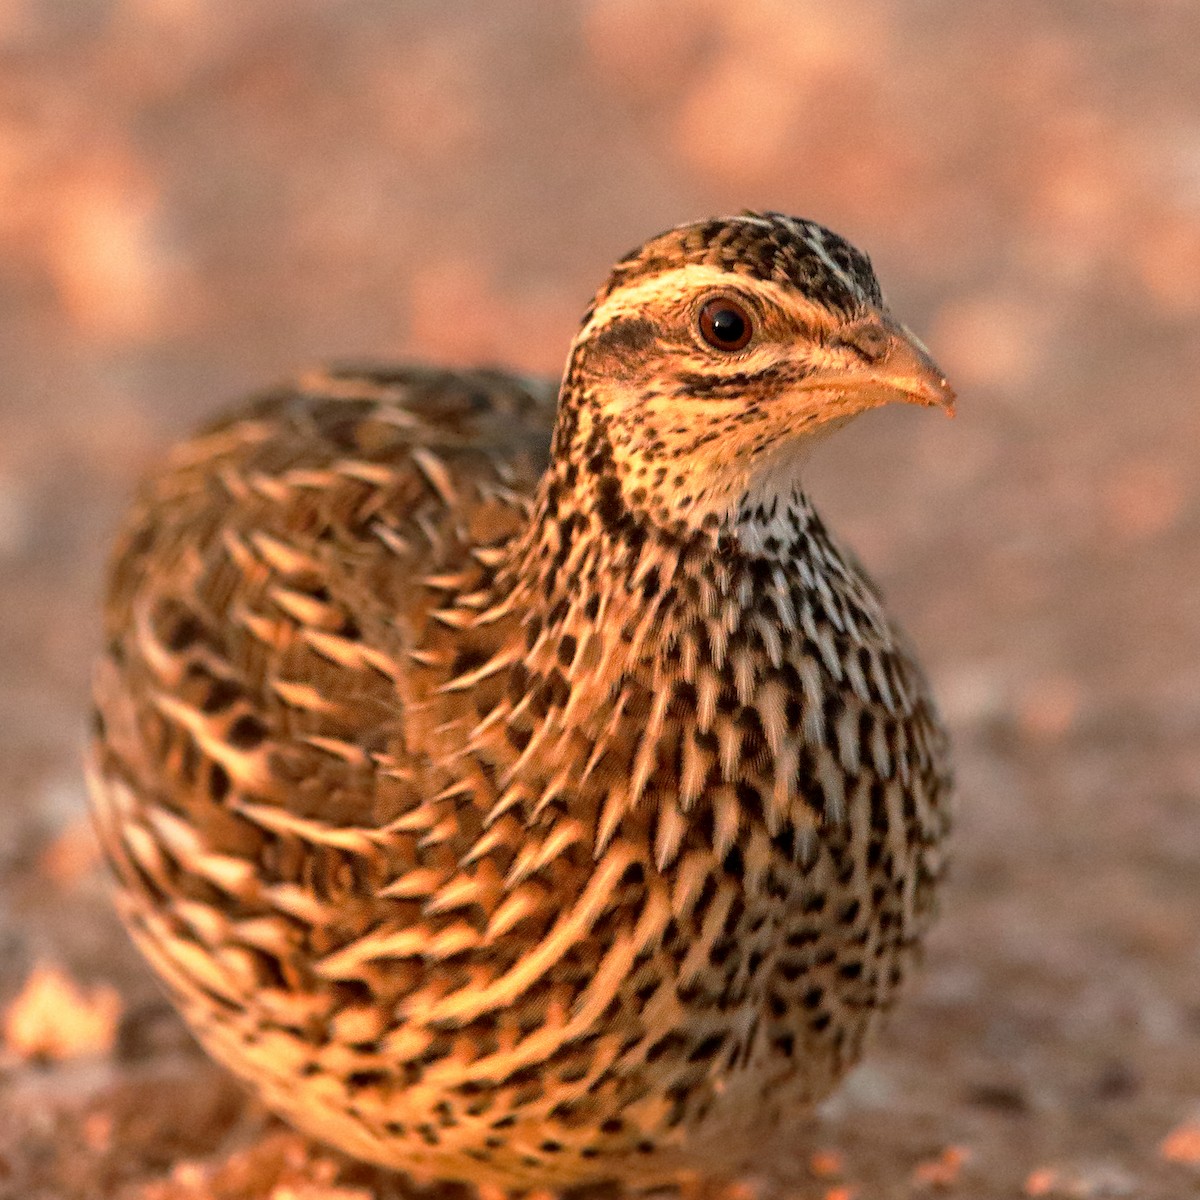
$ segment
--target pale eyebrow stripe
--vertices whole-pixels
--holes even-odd
[[[598,305],[580,334],[581,338],[621,317],[636,315],[655,301],[681,301],[706,290],[722,290],[758,296],[794,317],[802,324],[818,329],[830,319],[826,309],[811,302],[793,289],[784,287],[772,281],[748,278],[708,264],[686,264],[618,287]]]

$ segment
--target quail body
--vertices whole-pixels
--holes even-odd
[[[257,397],[177,448],[144,485],[121,530],[111,569],[89,770],[96,824],[117,878],[120,914],[201,1042],[294,1125],[359,1157],[421,1176],[523,1190],[609,1180],[654,1187],[688,1173],[727,1177],[838,1082],[886,1011],[928,925],[943,864],[949,788],[946,741],[920,669],[863,569],[822,523],[800,485],[809,445],[863,410],[896,400],[951,407],[953,394],[921,345],[887,312],[867,258],[818,224],[771,213],[705,221],[660,234],[621,261],[586,313],[560,388],[497,373],[349,366],[316,373]]]

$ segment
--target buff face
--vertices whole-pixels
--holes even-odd
[[[953,394],[926,350],[885,308],[868,262],[828,231],[786,218],[744,218],[739,227],[758,253],[703,243],[692,227],[655,238],[618,268],[612,283],[601,292],[575,344],[568,375],[579,398],[578,433],[616,463],[627,503],[666,520],[696,524],[722,522],[752,499],[768,504],[798,487],[798,470],[813,443],[864,410],[895,401],[952,406]],[[782,222],[791,239],[777,247]],[[767,249],[755,245],[756,232]]]

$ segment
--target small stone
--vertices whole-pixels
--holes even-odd
[[[57,966],[44,964],[36,966],[5,1017],[4,1038],[6,1047],[20,1059],[53,1061],[106,1055],[112,1050],[122,1006],[119,994],[106,984],[85,991]]]

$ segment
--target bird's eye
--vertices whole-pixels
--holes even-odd
[[[753,324],[749,314],[741,303],[727,297],[719,297],[709,300],[701,309],[699,317],[699,330],[705,342],[714,348],[728,352],[733,352],[743,349],[749,342],[753,333]]]

